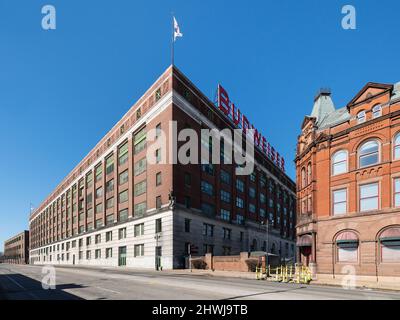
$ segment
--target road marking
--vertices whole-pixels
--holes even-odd
[[[119,292],[109,289],[101,287],[96,286],[93,288],[95,288],[111,292],[115,294],[121,294],[121,292]]]

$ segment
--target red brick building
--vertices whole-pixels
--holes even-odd
[[[400,281],[400,83],[395,85],[375,83],[369,83],[343,108],[335,110],[329,90],[323,90],[317,95],[311,115],[305,117],[302,126],[302,132],[298,139],[296,163],[298,212],[297,231],[298,260],[315,268],[318,277],[342,280],[345,274],[354,274],[357,282],[367,282]]]
[[[199,254],[232,255],[245,251],[267,250],[284,258],[295,257],[295,184],[276,163],[257,149],[255,153],[255,171],[249,176],[236,176],[235,165],[163,164],[157,160],[156,164],[149,164],[146,154],[156,141],[148,136],[150,131],[164,132],[167,138],[166,150],[160,149],[155,150],[157,157],[165,152],[166,158],[170,158],[170,146],[175,144],[170,137],[172,130],[169,125],[170,121],[177,121],[177,131],[186,128],[193,128],[199,135],[202,128],[216,129],[235,128],[232,122],[186,77],[176,68],[171,66],[161,76],[47,198],[30,217],[31,262],[39,264],[82,264],[124,266],[153,268],[161,265],[165,268],[179,268],[184,266],[189,244],[196,245]],[[271,227],[267,236],[265,223],[269,219]]]

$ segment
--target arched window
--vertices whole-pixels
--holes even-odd
[[[306,187],[306,169],[304,168],[302,168],[301,173],[301,182],[302,188]]]
[[[307,180],[308,184],[310,184],[312,180],[312,168],[311,163],[308,164],[307,173]]]
[[[347,161],[348,163],[347,156],[347,152],[348,151],[343,150],[336,152],[332,157],[332,174],[335,175],[346,173],[348,170]]]
[[[393,149],[394,160],[396,160],[400,159],[400,133],[399,133],[395,136],[394,143],[394,151]]]
[[[382,106],[380,105],[375,105],[372,109],[372,117],[375,118],[380,117],[382,114]]]
[[[373,140],[363,143],[359,149],[359,166],[360,168],[370,166],[379,163],[379,143],[375,140]]]
[[[359,240],[357,234],[351,231],[342,231],[336,238],[337,262],[352,263],[357,263],[359,254]]]
[[[362,111],[360,111],[357,115],[357,123],[359,124],[365,122],[366,118],[366,114],[364,110]]]
[[[379,239],[380,254],[381,258],[381,262],[396,263],[400,262],[400,226],[396,227],[391,227],[386,229],[380,234]]]

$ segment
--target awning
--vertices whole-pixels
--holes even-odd
[[[337,243],[352,243],[359,242],[358,236],[353,232],[349,231],[345,231],[345,232],[340,233],[336,240]]]
[[[297,246],[300,247],[307,247],[312,246],[312,236],[310,235],[304,235],[300,237],[298,243],[297,241]]]
[[[399,241],[400,239],[400,227],[393,227],[384,231],[380,236],[379,240],[382,241]]]

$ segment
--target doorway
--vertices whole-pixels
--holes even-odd
[[[119,247],[118,254],[118,266],[126,266],[126,246],[122,246],[124,247]]]

